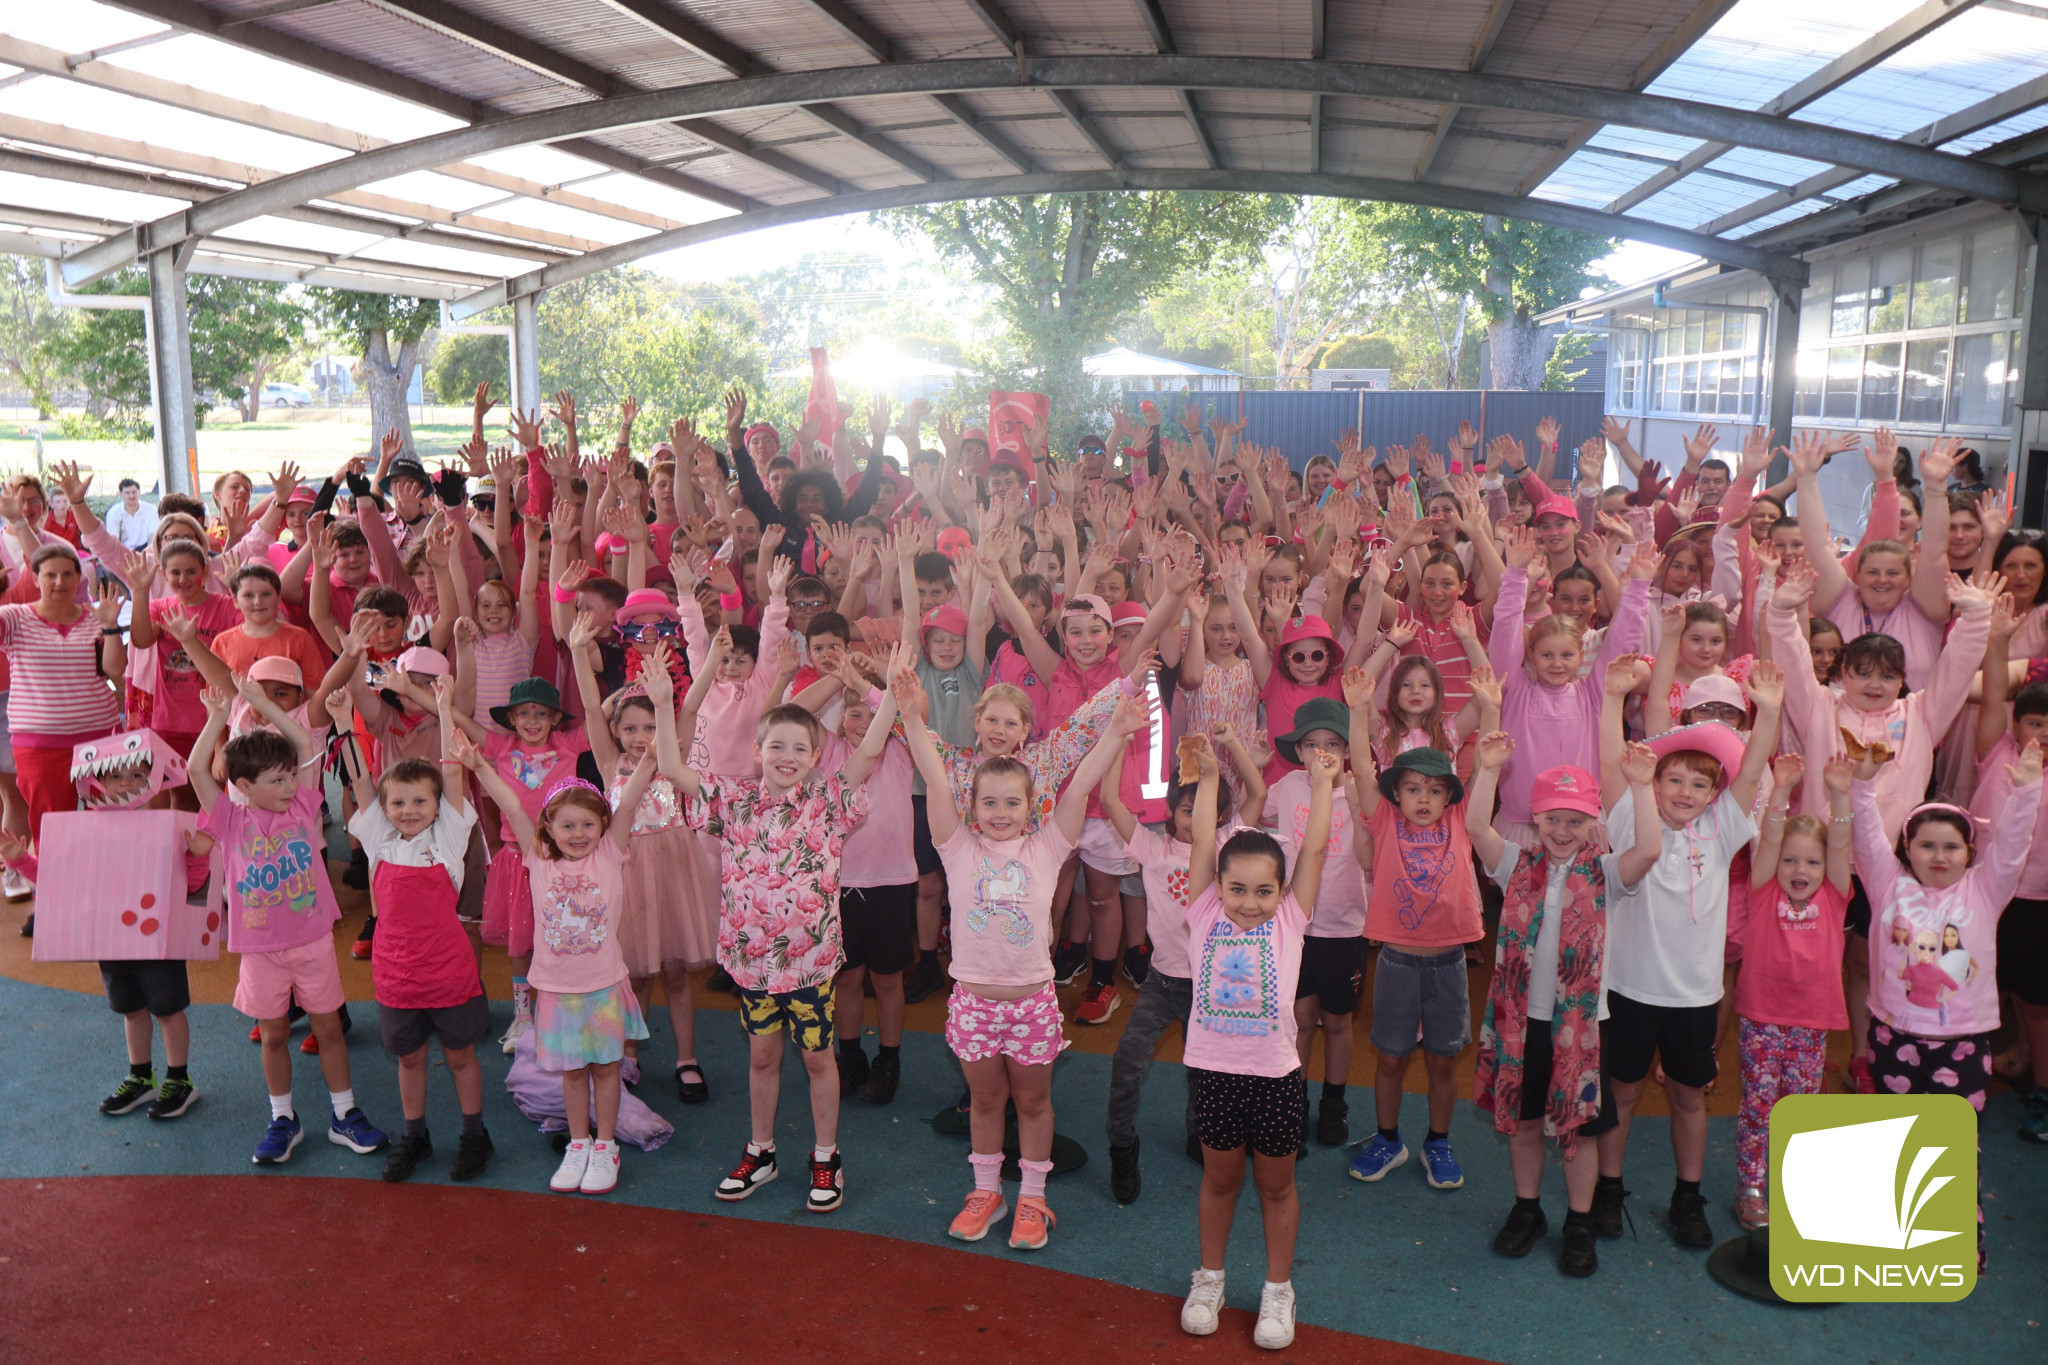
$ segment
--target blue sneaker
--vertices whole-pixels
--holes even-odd
[[[1455,1189],[1462,1186],[1464,1178],[1447,1138],[1424,1142],[1422,1156],[1427,1184],[1436,1189]]]
[[[1390,1141],[1376,1131],[1364,1144],[1349,1166],[1349,1174],[1355,1179],[1366,1182],[1378,1182],[1389,1172],[1405,1163],[1408,1158],[1408,1149],[1397,1139]]]
[[[292,1152],[303,1138],[302,1123],[295,1117],[274,1117],[252,1155],[253,1164],[282,1164],[288,1160]]]
[[[388,1138],[382,1131],[374,1127],[359,1108],[351,1108],[345,1118],[330,1120],[329,1141],[346,1147],[359,1154],[369,1154],[380,1150],[388,1145]]]

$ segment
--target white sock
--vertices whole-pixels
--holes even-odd
[[[814,1147],[813,1159],[820,1162],[829,1162],[838,1149],[836,1144],[830,1147]]]
[[[751,1153],[758,1155],[772,1153],[776,1150],[774,1142],[761,1143],[750,1140],[747,1145],[747,1150]]]
[[[338,1120],[344,1120],[356,1104],[352,1089],[330,1092],[330,1099],[333,1109],[334,1117]]]
[[[295,1113],[292,1094],[288,1093],[280,1095],[270,1095],[269,1100],[273,1119],[286,1118],[295,1118]]]

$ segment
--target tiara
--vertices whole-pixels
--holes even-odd
[[[604,794],[596,786],[580,778],[572,776],[558,781],[547,790],[542,801],[543,808],[567,791],[578,788],[585,789],[597,795],[602,801]]]

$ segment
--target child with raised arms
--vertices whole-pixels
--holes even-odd
[[[647,1037],[642,1009],[631,989],[617,940],[630,821],[613,818],[611,805],[596,788],[571,775],[558,777],[543,799],[538,822],[529,818],[517,793],[465,733],[454,742],[454,753],[498,804],[528,865],[534,910],[533,957],[527,974],[532,987],[535,1060],[543,1070],[560,1072],[571,1140],[549,1186],[554,1192],[608,1193],[619,1180],[620,1150],[615,1133],[626,1039]],[[656,771],[657,755],[646,751],[619,795],[619,808],[636,810]]]
[[[1112,1059],[1106,1130],[1110,1145],[1112,1195],[1120,1205],[1134,1202],[1142,1189],[1136,1112],[1155,1048],[1170,1025],[1186,1026],[1191,1013],[1193,986],[1187,932],[1188,878],[1196,787],[1171,780],[1165,799],[1170,819],[1160,828],[1140,824],[1119,796],[1120,774],[1113,768],[1100,786],[1104,812],[1141,868],[1146,891],[1147,932],[1153,949],[1151,965]],[[1218,817],[1224,840],[1244,827],[1243,816],[1263,810],[1266,792],[1260,769],[1235,729],[1218,721],[1208,735],[1189,736],[1188,745],[1213,745],[1231,757],[1243,784],[1243,804],[1230,803],[1228,773]],[[1186,1136],[1190,1157],[1200,1157],[1190,1082],[1186,1120]],[[1132,763],[1127,749],[1123,764]]]
[[[439,765],[408,758],[389,765],[374,784],[359,760],[349,776],[358,804],[349,828],[366,850],[381,927],[373,942],[372,971],[385,1050],[397,1060],[405,1132],[387,1153],[383,1179],[404,1181],[434,1152],[426,1121],[429,1043],[438,1038],[461,1109],[461,1136],[449,1178],[463,1182],[481,1173],[494,1150],[482,1118],[482,1076],[474,1048],[490,1034],[491,1018],[470,944],[457,912],[470,837],[478,817],[464,797],[465,773],[449,745],[454,735],[452,684],[444,677],[434,687],[442,718],[443,754]],[[338,690],[327,701],[338,725],[347,726],[350,700]]]
[[[1248,1157],[1259,1193],[1267,1263],[1253,1343],[1267,1350],[1283,1349],[1294,1342],[1296,1311],[1291,1266],[1300,1213],[1295,1180],[1296,1155],[1306,1112],[1293,1006],[1302,948],[1325,863],[1333,788],[1341,766],[1330,753],[1307,754],[1312,810],[1290,882],[1283,848],[1269,833],[1241,830],[1217,849],[1216,836],[1219,777],[1214,753],[1196,752],[1200,771],[1192,817],[1187,922],[1193,977],[1192,1012],[1184,1061],[1192,1076],[1204,1169],[1199,1201],[1200,1263],[1183,1306],[1180,1325],[1193,1336],[1215,1332],[1225,1293],[1224,1260]]]
[[[1042,1249],[1056,1220],[1044,1198],[1044,1183],[1052,1168],[1051,1066],[1065,1045],[1052,971],[1053,896],[1061,867],[1081,833],[1088,799],[1150,715],[1147,702],[1126,698],[1077,770],[1049,820],[1032,830],[1034,795],[1030,773],[1013,759],[989,759],[974,774],[969,825],[948,800],[928,803],[933,841],[945,865],[952,908],[954,990],[948,1005],[946,1040],[960,1062],[971,1092],[970,1133],[974,1188],[948,1231],[960,1240],[979,1241],[1009,1211],[999,1184],[1006,1106],[1015,1102],[1023,1182],[1009,1240],[1013,1249]],[[904,659],[891,671],[910,749],[934,794],[948,790],[945,768],[922,720],[919,691]]]
[[[242,679],[241,696],[272,727],[236,737],[225,745],[226,775],[244,802],[231,801],[210,774],[211,759],[227,727],[230,697],[218,688],[202,692],[208,719],[194,746],[187,777],[203,808],[199,829],[221,845],[227,901],[226,947],[241,956],[234,1008],[258,1022],[271,1119],[251,1158],[256,1165],[283,1164],[304,1137],[292,1096],[289,1010],[294,999],[308,1014],[331,1104],[330,1141],[363,1155],[381,1150],[388,1141],[355,1104],[340,1013],[345,1001],[331,929],[341,916],[325,869],[318,770],[325,748],[252,682]]]

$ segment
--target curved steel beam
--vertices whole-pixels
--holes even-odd
[[[714,220],[645,237],[560,262],[455,300],[449,309],[458,319],[662,252],[759,229],[858,212],[998,196],[1136,190],[1179,190],[1284,194],[1411,203],[1539,221],[1607,236],[1622,236],[1692,252],[1714,261],[1801,286],[1808,280],[1808,266],[1798,258],[1722,240],[1693,231],[1583,207],[1437,184],[1296,172],[1131,169],[1124,172],[1047,173],[912,185],[801,202]]]
[[[982,59],[893,64],[766,75],[631,94],[516,116],[359,153],[233,193],[79,253],[65,267],[73,284],[110,273],[145,255],[244,221],[379,180],[517,146],[566,140],[608,130],[772,108],[904,94],[952,94],[981,91],[1152,88],[1274,92],[1476,106],[1617,124],[1746,146],[1943,188],[1982,200],[2048,213],[2048,181],[2005,168],[1860,133],[1697,102],[1561,83],[1408,67],[1323,61],[1183,56],[1059,56]]]

